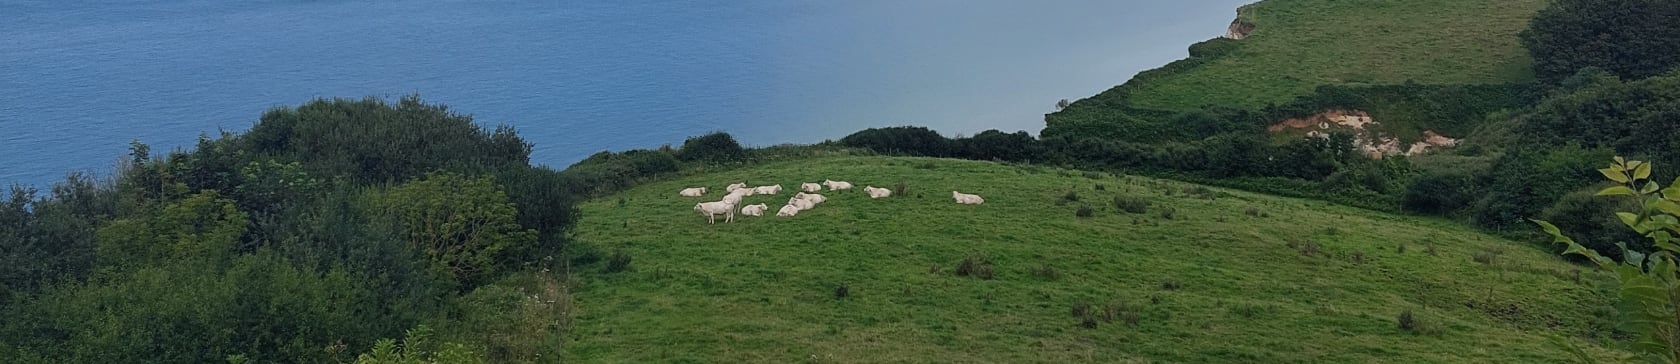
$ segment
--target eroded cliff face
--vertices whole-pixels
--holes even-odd
[[[1438,133],[1432,130],[1423,130],[1422,140],[1403,146],[1397,137],[1378,135],[1377,131],[1368,129],[1367,125],[1379,125],[1365,110],[1328,110],[1307,117],[1287,119],[1269,126],[1268,131],[1274,133],[1285,133],[1305,131],[1305,137],[1328,138],[1332,132],[1340,130],[1347,131],[1353,135],[1355,147],[1368,158],[1377,159],[1395,155],[1417,155],[1435,148],[1451,147],[1458,145],[1458,140]]]
[[[1256,25],[1239,18],[1233,21],[1229,26],[1227,32],[1224,36],[1226,38],[1240,40],[1247,37],[1256,29]]]

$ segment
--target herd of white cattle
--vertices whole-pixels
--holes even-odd
[[[706,216],[709,224],[715,224],[715,216],[724,215],[726,223],[734,221],[737,207],[744,197],[756,195],[777,195],[783,190],[780,185],[749,187],[744,182],[726,185],[726,195],[719,201],[697,203],[692,210]],[[809,210],[826,201],[828,198],[818,193],[826,186],[829,191],[843,191],[852,189],[854,184],[843,181],[824,180],[820,183],[801,183],[800,190],[782,207],[775,214],[780,217],[792,217],[805,210]],[[984,199],[977,195],[952,191],[952,197],[958,204],[977,205],[984,203]],[[740,214],[750,216],[763,216],[768,209],[766,204],[760,204],[741,206],[739,210]],[[894,193],[891,189],[866,186],[862,190],[872,199],[889,197]],[[685,197],[704,197],[707,193],[707,187],[683,188],[678,195]]]

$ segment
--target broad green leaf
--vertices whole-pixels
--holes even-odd
[[[1649,221],[1653,224],[1657,225],[1657,228],[1664,228],[1680,224],[1680,218],[1670,215],[1657,214],[1650,217]]]
[[[1672,281],[1674,276],[1676,267],[1672,259],[1669,259],[1663,256],[1657,256],[1653,265],[1652,263],[1650,272],[1658,277],[1663,277],[1665,282],[1666,283]]]
[[[1609,270],[1615,269],[1615,263],[1609,259],[1599,254],[1594,250],[1588,249],[1583,246],[1572,241],[1566,241],[1567,246],[1564,255],[1568,255],[1573,254],[1582,256],[1587,258],[1604,269]]]
[[[1627,196],[1636,194],[1634,190],[1626,186],[1612,186],[1604,189],[1598,192],[1596,196]]]
[[[1680,203],[1668,200],[1662,200],[1654,203],[1654,206],[1657,210],[1669,215],[1680,216]]]
[[[1651,194],[1658,191],[1660,186],[1653,182],[1647,182],[1641,190],[1640,194]]]
[[[1626,225],[1631,228],[1638,228],[1638,215],[1633,213],[1625,212],[1618,212],[1617,215],[1620,220]]]
[[[1617,243],[1617,246],[1622,249],[1624,258],[1627,264],[1642,268],[1645,266],[1645,261],[1646,255],[1637,251],[1633,250],[1627,248],[1626,243]]]
[[[1652,239],[1655,246],[1666,251],[1673,253],[1680,253],[1680,245],[1674,244],[1672,234],[1666,231],[1656,231],[1649,235]]]
[[[1546,221],[1534,219],[1530,219],[1530,221],[1540,226],[1543,230],[1549,234],[1559,238],[1563,237],[1563,236],[1559,228],[1552,224]]]
[[[1675,181],[1667,188],[1662,190],[1663,195],[1667,200],[1672,201],[1680,202],[1680,177],[1677,177]]]
[[[1625,173],[1613,167],[1609,168],[1597,170],[1607,178],[1612,181],[1625,184],[1629,181]]]
[[[1634,168],[1633,175],[1634,179],[1639,180],[1648,179],[1651,173],[1652,168],[1651,163],[1647,162],[1641,162]]]

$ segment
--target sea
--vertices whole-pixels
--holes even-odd
[[[191,147],[199,136],[248,130],[266,110],[327,98],[400,97],[411,94],[471,116],[485,127],[509,125],[534,146],[532,163],[562,168],[596,152],[678,145],[687,137],[713,131],[727,131],[748,146],[822,142],[868,127],[924,125],[952,137],[992,129],[1037,133],[1058,100],[1088,97],[1127,80],[1134,74],[1186,56],[1187,45],[1223,34],[1239,6],[1252,0],[1066,0],[1032,1],[944,0],[521,1],[501,0],[0,0],[0,184],[45,187],[73,170],[108,177],[134,140],[146,143],[156,152]]]

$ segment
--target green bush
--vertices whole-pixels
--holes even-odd
[[[678,172],[680,168],[679,162],[676,157],[668,153],[650,150],[630,150],[621,153],[601,152],[591,156],[569,167],[561,173],[573,181],[578,193],[590,195],[600,195],[627,189],[645,180]]]
[[[604,268],[604,273],[615,273],[628,271],[632,269],[631,263],[632,259],[630,255],[622,250],[618,250],[611,254]]]
[[[1128,213],[1137,214],[1142,214],[1147,212],[1150,205],[1151,204],[1149,200],[1140,197],[1124,196],[1120,196],[1114,198],[1114,203],[1117,208]]]
[[[1080,196],[1078,195],[1076,191],[1072,191],[1070,190],[1062,196],[1061,201],[1066,202],[1076,202],[1080,200]]]
[[[61,281],[80,281],[89,276],[95,267],[96,228],[117,215],[117,201],[114,190],[97,185],[93,179],[73,172],[66,180],[54,184],[47,195],[38,197],[36,189],[13,186],[8,198],[0,194],[0,308],[4,308],[12,295],[22,297]]]
[[[1539,214],[1539,218],[1580,237],[1577,242],[1584,246],[1608,257],[1619,260],[1624,259],[1621,244],[1626,244],[1628,249],[1640,252],[1650,252],[1654,247],[1649,240],[1630,229],[1616,216],[1616,212],[1635,210],[1638,206],[1637,201],[1609,199],[1596,196],[1596,192],[1603,188],[1598,187],[1576,191],[1565,196]]]
[[[393,105],[379,98],[351,99],[319,99],[294,107],[275,108],[264,113],[258,123],[236,141],[252,155],[279,155],[283,162],[303,162],[312,176],[349,176],[361,182],[396,182],[408,180],[438,169],[446,169],[464,172],[528,165],[531,145],[519,138],[513,129],[502,126],[488,131],[476,125],[470,116],[454,113],[445,106],[425,103],[416,96],[404,96]],[[215,151],[202,149],[197,152],[210,153]]]
[[[1414,181],[1406,190],[1402,199],[1402,208],[1407,211],[1432,214],[1447,214],[1466,207],[1473,201],[1472,192],[1473,185],[1470,176],[1464,174],[1452,172],[1426,173]]]
[[[967,256],[958,265],[955,270],[956,276],[971,277],[987,280],[994,279],[994,272],[991,263],[983,257],[973,256]]]
[[[948,144],[951,155],[974,160],[1029,161],[1040,160],[1042,153],[1037,142],[1031,135],[1024,131],[1019,131],[1015,133],[1006,133],[994,129],[981,132],[969,138],[952,138]]]
[[[719,132],[715,132],[699,136],[688,138],[676,153],[677,158],[684,161],[703,161],[713,163],[730,163],[744,161],[746,155],[744,150],[730,134]]]
[[[1217,59],[1230,54],[1237,50],[1241,44],[1240,40],[1220,37],[1196,43],[1189,47],[1189,56],[1197,58]]]
[[[504,250],[525,250],[537,243],[536,231],[526,229],[518,223],[518,210],[499,186],[488,177],[474,178],[445,173],[431,173],[422,178],[384,191],[374,191],[367,196],[367,216],[377,216],[416,250],[426,255],[434,264],[466,287],[472,287],[497,267]]]

